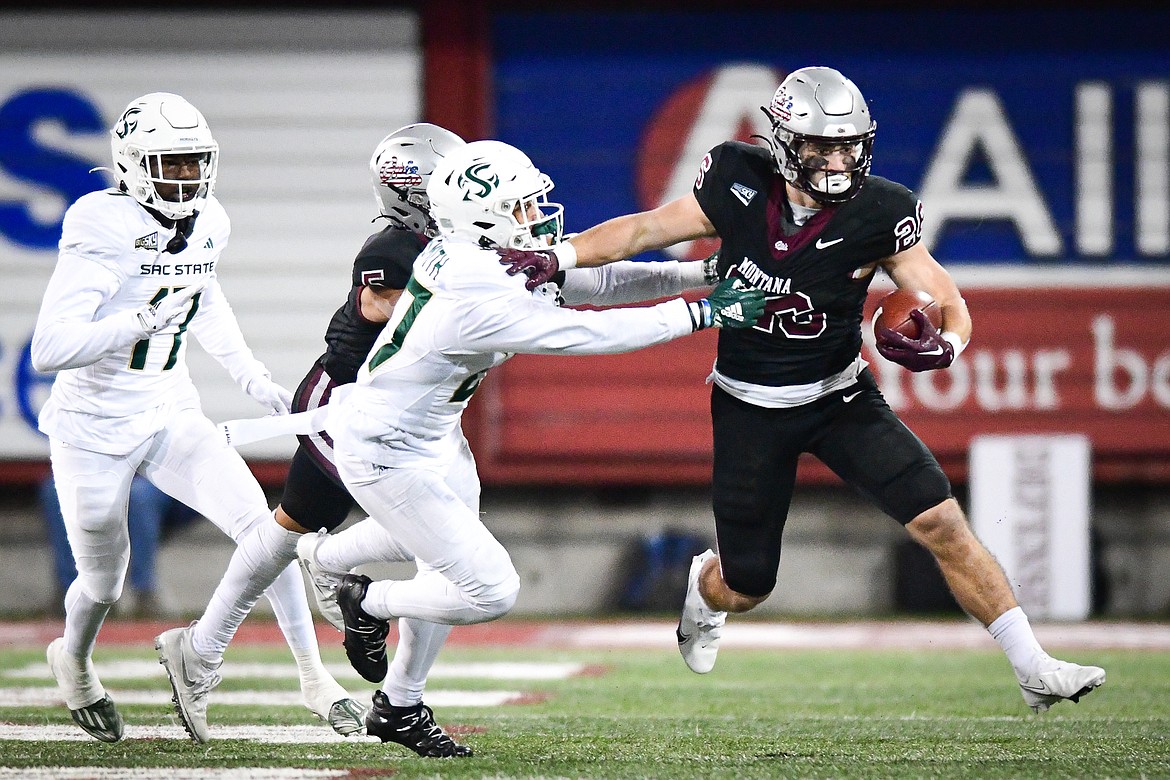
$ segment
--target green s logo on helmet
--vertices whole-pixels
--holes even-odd
[[[457,184],[464,193],[463,200],[470,201],[473,197],[481,199],[486,197],[493,189],[499,185],[499,177],[493,174],[485,178],[481,176],[483,172],[491,166],[487,163],[475,163],[468,168],[458,177]],[[478,191],[472,192],[473,187]]]

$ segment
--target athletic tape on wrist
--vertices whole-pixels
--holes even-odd
[[[967,345],[958,334],[950,331],[945,331],[941,334],[941,338],[952,346],[954,353],[956,360]]]
[[[577,266],[577,253],[575,247],[570,243],[564,242],[554,247],[552,251],[557,258],[559,267],[562,270],[573,268]]]

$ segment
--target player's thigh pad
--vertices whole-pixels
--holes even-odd
[[[755,597],[766,596],[775,586],[780,561],[782,536],[793,491],[798,458],[809,425],[800,410],[782,410],[763,408],[737,399],[715,386],[712,391],[712,413],[714,440],[713,504],[722,573],[727,586],[741,594]]]
[[[445,478],[445,482],[467,507],[478,516],[480,508],[481,484],[478,475],[473,455],[468,444],[464,438],[461,444],[457,456],[451,465]]]
[[[164,430],[158,434],[142,465],[142,472],[159,488],[203,515],[233,539],[237,539],[251,527],[271,516],[265,495],[240,455],[225,442],[213,423],[197,409],[186,409],[175,412]]]
[[[130,545],[126,518],[130,488],[135,472],[134,453],[130,458],[87,451],[53,440],[51,444],[51,458],[55,484],[69,543],[76,565],[79,583],[88,597],[99,603],[113,603],[120,597],[130,555]]]
[[[871,500],[887,514],[905,525],[924,511],[951,497],[950,483],[931,452],[888,406],[870,378],[860,383],[863,393],[847,404],[842,404],[813,450],[816,456],[845,481]]]
[[[304,528],[314,531],[323,528],[332,532],[345,521],[356,503],[345,488],[324,472],[312,455],[301,446],[294,453],[284,487],[281,503],[284,512]]]
[[[438,472],[422,469],[383,469],[339,454],[337,465],[353,496],[367,513],[418,559],[440,572],[473,602],[482,605],[507,603],[509,609],[519,589],[519,577],[506,550],[482,523],[477,513],[467,506]]]

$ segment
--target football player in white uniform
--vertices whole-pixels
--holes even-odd
[[[335,394],[326,426],[334,441],[335,463],[350,493],[371,516],[337,537],[327,537],[312,546],[312,569],[338,577],[336,596],[344,622],[346,655],[365,680],[384,682],[366,722],[367,733],[404,744],[425,757],[470,756],[471,750],[445,734],[422,699],[426,677],[452,625],[490,621],[507,613],[516,600],[520,580],[506,550],[479,520],[479,479],[460,425],[463,409],[488,370],[516,353],[585,355],[624,352],[665,342],[710,326],[750,327],[764,311],[763,293],[749,294],[733,281],[718,286],[707,298],[690,303],[678,298],[647,307],[583,311],[558,308],[555,286],[528,293],[523,278],[509,276],[498,262],[497,247],[543,247],[560,240],[563,208],[546,200],[553,183],[519,150],[497,141],[477,141],[450,152],[437,166],[426,189],[441,234],[420,253],[403,294],[345,398]],[[704,283],[702,263],[624,263],[598,274],[596,269],[567,273],[562,288],[572,299],[609,304],[660,298]],[[388,560],[416,559],[419,571],[411,580],[372,582],[369,577],[348,573],[341,536],[362,532],[362,527],[378,529],[365,537]],[[399,620],[400,642],[389,677],[385,642],[391,618]]]
[[[333,315],[325,334],[326,351],[316,360],[292,398],[293,415],[234,422],[254,426],[283,428],[309,413],[324,411],[335,389],[351,383],[406,284],[415,258],[434,232],[424,188],[436,163],[446,150],[464,143],[458,136],[432,124],[416,123],[397,129],[378,144],[370,161],[371,178],[380,213],[390,224],[367,239],[355,260],[346,300]],[[217,661],[268,583],[298,557],[296,545],[303,533],[311,541],[325,533],[343,524],[355,505],[332,466],[332,443],[318,430],[306,431],[291,462],[282,500],[274,512],[276,523],[264,523],[240,540],[203,616],[189,627],[175,627],[158,636],[155,642],[168,650],[165,663],[172,668],[176,711],[190,734],[207,734],[207,698],[220,679],[205,661]],[[200,660],[188,635],[204,632],[215,639],[215,657]],[[348,564],[347,568],[379,560],[361,553],[370,545],[364,536],[352,548],[359,559]],[[365,710],[350,699],[338,703],[339,715],[361,717]],[[333,617],[328,602],[322,613],[342,631],[340,615]],[[336,606],[332,585],[318,596]],[[226,440],[237,446],[243,441],[237,428]],[[319,580],[309,571],[315,589]]]
[[[122,591],[129,555],[126,513],[129,487],[135,472],[206,517],[234,539],[274,521],[262,491],[240,456],[225,444],[203,412],[185,361],[188,332],[222,365],[249,396],[274,413],[287,413],[291,396],[250,351],[217,279],[217,265],[231,233],[227,214],[213,195],[219,149],[202,114],[183,98],[169,93],[151,93],[131,102],[110,131],[116,188],[85,194],[65,214],[57,264],[44,296],[32,342],[32,362],[38,371],[58,373],[38,424],[49,437],[52,468],[78,576],[65,595],[65,635],[49,644],[46,657],[76,724],[100,741],[115,742],[123,735],[123,720],[94,671],[91,654],[102,623]],[[278,577],[268,592],[299,667],[307,706],[325,718],[336,701],[348,701],[352,710],[343,729],[360,730],[362,710],[327,672],[321,662],[301,577],[293,566]]]

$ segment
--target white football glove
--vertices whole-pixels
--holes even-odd
[[[292,392],[271,380],[269,376],[259,375],[248,381],[244,388],[247,394],[262,405],[267,407],[275,414],[289,414],[293,399]]]
[[[164,329],[174,321],[189,312],[192,299],[203,290],[203,285],[192,285],[178,290],[167,295],[157,303],[145,307],[136,313],[136,317],[144,335],[150,336]]]

